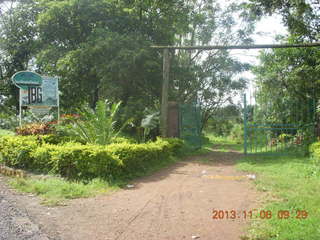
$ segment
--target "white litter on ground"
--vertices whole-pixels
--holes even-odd
[[[256,175],[252,174],[247,174],[249,175],[246,175],[248,179],[253,180],[257,179],[256,178]]]

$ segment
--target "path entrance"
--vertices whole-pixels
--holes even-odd
[[[29,215],[35,222],[40,224],[40,228],[53,239],[72,240],[85,240],[89,239],[102,240],[125,240],[138,240],[142,239],[155,240],[164,240],[193,239],[218,240],[239,240],[241,235],[244,234],[247,222],[241,214],[235,219],[212,219],[213,209],[227,211],[249,211],[257,206],[257,194],[254,190],[254,185],[247,179],[235,176],[241,176],[245,174],[235,170],[234,163],[242,154],[235,152],[222,152],[214,151],[206,155],[191,157],[151,176],[133,182],[134,188],[121,190],[112,194],[89,199],[80,199],[69,202],[67,206],[50,208],[40,205],[37,198],[24,195],[17,197],[17,205],[26,209]],[[213,176],[222,176],[218,178]]]

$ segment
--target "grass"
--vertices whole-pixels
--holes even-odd
[[[65,205],[68,199],[93,197],[99,194],[117,190],[125,185],[133,179],[146,176],[169,166],[187,156],[202,155],[213,151],[212,149],[212,145],[216,145],[223,149],[232,148],[236,150],[240,150],[242,146],[231,140],[226,140],[209,134],[205,140],[201,149],[196,150],[187,148],[179,158],[172,157],[155,165],[154,165],[140,173],[136,173],[128,178],[113,184],[107,182],[102,180],[96,179],[88,183],[78,182],[71,182],[62,178],[47,176],[45,178],[31,177],[25,179],[17,178],[13,178],[9,181],[10,185],[20,191],[35,194],[42,198],[42,203],[50,206],[61,205]]]
[[[14,135],[14,132],[10,131],[11,130],[0,129],[0,137],[3,136],[10,135]]]
[[[223,137],[211,135],[208,135],[215,149],[219,150],[221,152],[228,152],[231,150],[241,152],[243,152],[243,144],[237,141],[230,138]],[[211,146],[212,148],[212,145]]]
[[[61,178],[55,177],[48,177],[44,179],[40,179],[33,177],[24,179],[22,178],[14,178],[9,181],[9,184],[15,188],[20,191],[34,194],[39,195],[42,199],[42,204],[50,206],[65,205],[67,200],[71,199],[92,197],[100,194],[115,191],[119,187],[116,185],[111,185],[104,181],[99,179],[95,179],[90,182],[86,184],[81,182],[70,182]]]
[[[318,194],[320,187],[320,177],[316,167],[309,158],[296,153],[291,155],[259,156],[251,156],[245,157],[238,162],[237,168],[244,171],[257,174],[256,186],[259,191],[264,192],[267,197],[261,209],[271,211],[273,215],[271,219],[265,220],[258,219],[253,220],[247,239],[262,240],[316,240],[320,239],[320,230],[319,226],[320,214],[320,195]],[[278,219],[277,214],[281,210],[288,210],[290,213],[290,218],[286,219]],[[305,219],[296,219],[297,211],[306,210],[309,216]]]
[[[320,166],[316,167],[310,158],[305,156],[300,151],[291,152],[284,155],[251,155],[244,157],[238,161],[236,167],[240,170],[256,174],[258,178],[254,182],[258,191],[260,191],[263,199],[262,206],[258,210],[269,210],[272,214],[271,219],[261,219],[257,216],[252,221],[247,236],[241,238],[247,240],[320,240],[320,229],[319,225],[320,217],[320,196],[319,192],[320,186]],[[222,137],[217,137],[209,134],[210,144],[213,145],[214,149],[221,152],[228,152],[232,149],[243,153],[243,144],[240,144],[233,140]],[[279,211],[287,211],[290,213],[290,217],[286,219],[279,219],[277,215]],[[308,215],[306,218],[297,218],[298,212],[307,211]]]
[[[202,140],[202,146],[200,149],[194,150],[189,150],[189,152],[187,148],[185,152],[187,156],[204,155],[214,151],[215,150],[217,150],[223,152],[228,152],[231,150],[242,152],[243,152],[243,144],[238,142],[237,141],[230,138],[223,137],[219,136],[215,136],[214,134],[210,133],[206,133],[204,138]]]
[[[22,178],[12,178],[9,180],[9,184],[16,189],[22,192],[31,193],[40,196],[44,205],[54,206],[66,204],[67,200],[71,199],[92,197],[104,193],[114,191],[127,185],[131,180],[150,175],[179,161],[187,155],[195,154],[195,152],[207,151],[208,150],[201,149],[196,151],[189,149],[189,152],[181,154],[181,157],[171,157],[147,168],[140,172],[137,172],[112,184],[102,180],[96,179],[88,183],[78,182],[71,182],[61,178],[49,176],[42,178],[35,176],[24,179]]]

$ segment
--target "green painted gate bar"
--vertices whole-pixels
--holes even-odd
[[[191,103],[179,104],[179,126],[180,138],[181,138],[191,147],[195,149],[197,149],[201,148],[202,144],[201,133],[201,111],[200,106],[199,106],[194,102],[195,103]]]
[[[247,103],[246,94],[244,94],[244,108],[243,112],[244,118],[244,154],[247,154]]]
[[[243,97],[243,115],[244,137],[244,154],[287,154],[290,152],[302,149],[305,143],[314,140],[315,136],[315,99],[306,99],[304,102],[297,98],[291,102],[283,101],[276,106],[280,109],[284,109],[283,113],[280,111],[276,113],[278,118],[276,119],[282,119],[283,122],[275,122],[268,117],[268,115],[270,108],[263,108],[260,102],[260,106],[256,102],[252,105],[248,105],[246,93]],[[267,104],[264,106],[269,106],[267,98],[262,104]],[[260,108],[256,114],[255,109],[260,107]],[[261,113],[266,118],[261,118]],[[260,114],[260,117],[256,117]]]

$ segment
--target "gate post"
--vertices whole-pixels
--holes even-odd
[[[244,153],[246,156],[247,152],[247,107],[246,92],[244,95],[244,108],[243,112],[244,118]]]
[[[166,137],[168,137],[168,95],[169,83],[170,59],[169,50],[170,49],[166,48],[163,51],[163,74],[162,93],[161,111],[160,118],[160,126],[161,136],[165,138]]]

